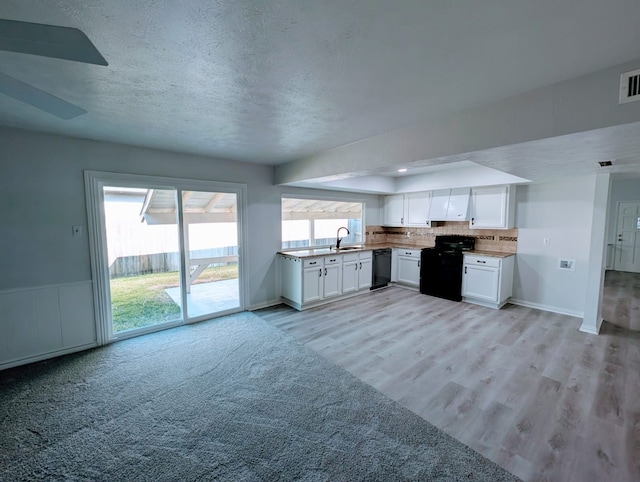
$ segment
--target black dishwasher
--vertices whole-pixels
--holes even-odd
[[[373,250],[373,259],[372,282],[371,290],[381,288],[387,286],[391,279],[391,248],[381,249]]]
[[[456,301],[461,301],[462,297],[461,293],[462,281],[463,255],[464,251],[472,251],[475,247],[475,237],[450,235],[436,237],[434,248],[426,248],[421,251],[420,276],[420,293]]]

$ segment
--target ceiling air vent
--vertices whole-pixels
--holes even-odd
[[[621,104],[640,100],[640,69],[624,73],[621,76],[620,90],[619,103]]]
[[[601,167],[611,167],[612,165],[612,161],[608,160],[609,161],[598,161],[598,165]]]

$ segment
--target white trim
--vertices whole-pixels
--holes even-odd
[[[603,318],[599,318],[595,329],[591,326],[584,323],[584,321],[579,329],[579,331],[586,333],[595,335],[599,335],[599,332],[602,324],[604,320]]]
[[[282,298],[277,298],[270,301],[255,304],[251,305],[248,307],[248,311],[254,311],[279,305],[279,304],[283,304]]]
[[[106,343],[111,343],[143,335],[160,331],[167,329],[183,326],[182,320],[175,320],[173,321],[164,322],[160,324],[147,326],[135,329],[124,331],[116,334]]]
[[[616,265],[616,257],[618,250],[618,235],[620,226],[619,225],[620,212],[621,204],[640,204],[640,201],[630,200],[624,200],[620,201],[617,201],[616,205],[615,222],[615,227],[613,243],[610,244],[613,248],[613,254],[612,265],[611,270],[615,271],[638,272],[638,271],[631,270],[624,266],[622,267]]]
[[[82,281],[43,285],[28,287],[5,289],[0,290],[0,294],[7,294],[28,291],[32,291],[44,289],[53,289],[62,287],[82,285],[83,284],[91,284],[93,280],[82,280]]]
[[[204,181],[200,180],[84,170],[88,219],[92,277],[94,281],[93,288],[97,340],[99,345],[149,332],[211,318],[245,310],[249,290],[247,248],[248,239],[246,210],[247,206],[247,184],[216,181]],[[178,194],[184,190],[195,191],[222,191],[236,194],[237,206],[237,218],[239,251],[238,255],[240,291],[239,308],[192,319],[187,319],[186,302],[182,302],[183,316],[179,324],[170,322],[138,330],[133,330],[129,333],[120,333],[117,337],[113,336],[111,322],[111,308],[109,290],[109,279],[105,233],[103,227],[105,218],[103,192],[102,187],[106,185],[116,185],[122,187],[138,187],[142,185],[148,188],[175,190],[177,198],[178,228],[183,224],[182,207],[182,199]],[[183,234],[179,232],[179,246],[182,254],[184,251]],[[186,278],[185,260],[181,259],[182,278]],[[182,300],[185,300],[185,279],[181,279]]]
[[[39,355],[22,358],[3,363],[0,364],[0,370],[4,370],[10,368],[35,362],[53,358],[97,347],[98,343],[91,343],[70,348],[59,350]]]
[[[361,220],[361,242],[362,244],[366,242],[366,219],[367,203],[365,199],[361,198],[345,198],[336,196],[328,195],[296,194],[283,192],[281,193],[280,208],[280,228],[282,228],[282,198],[329,201],[357,203],[361,203],[362,207]],[[280,244],[281,250],[283,242],[281,233]],[[314,236],[314,233],[310,233],[310,236]],[[322,246],[312,246],[317,248]],[[305,249],[303,247],[299,249]]]
[[[584,318],[584,313],[582,312],[570,310],[555,306],[541,304],[518,299],[511,298],[506,302],[516,305],[537,309],[544,311],[551,312],[574,317],[579,318]]]

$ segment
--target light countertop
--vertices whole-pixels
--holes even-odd
[[[400,248],[421,250],[425,246],[419,246],[406,244],[392,243],[385,243],[381,244],[367,244],[359,245],[354,249],[343,249],[337,250],[334,248],[313,248],[298,250],[294,249],[290,250],[279,251],[278,254],[298,259],[324,256],[334,254],[341,254],[389,248]],[[464,252],[470,254],[501,258],[505,258],[516,255],[513,253],[508,253],[478,250]]]

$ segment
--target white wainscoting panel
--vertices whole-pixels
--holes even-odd
[[[77,283],[12,290],[0,292],[0,369],[62,354],[96,345],[96,334],[91,281]]]

